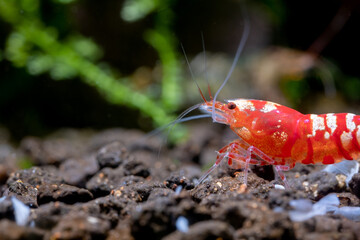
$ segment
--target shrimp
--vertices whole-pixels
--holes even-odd
[[[360,116],[350,113],[343,113],[335,114],[331,113],[318,115],[314,114],[303,114],[295,110],[276,103],[261,100],[235,99],[224,103],[217,101],[206,101],[198,108],[203,112],[212,114],[215,122],[228,125],[240,138],[233,141],[218,151],[217,161],[200,180],[204,180],[209,173],[226,157],[230,166],[237,167],[240,161],[240,166],[244,166],[245,175],[244,180],[246,185],[247,173],[250,164],[259,165],[273,165],[287,187],[289,187],[282,172],[292,169],[296,163],[307,164],[333,164],[342,161],[343,159],[350,160],[358,159],[360,156]]]
[[[218,152],[216,162],[199,180],[199,184],[219,165],[222,160],[227,159],[230,167],[244,169],[244,183],[246,186],[249,165],[273,165],[275,171],[283,181],[286,188],[290,188],[283,172],[292,169],[296,163],[307,164],[333,164],[344,160],[352,160],[360,158],[360,116],[351,113],[327,114],[303,114],[295,110],[273,102],[260,100],[240,99],[228,100],[224,103],[216,100],[219,93],[230,78],[248,37],[250,29],[248,19],[245,20],[243,35],[235,55],[233,63],[227,76],[213,98],[209,87],[210,102],[206,100],[198,85],[196,84],[204,102],[191,107],[178,117],[173,123],[182,122],[191,119],[211,117],[214,122],[228,125],[240,137],[221,148]],[[182,118],[195,109],[200,109],[206,115]]]

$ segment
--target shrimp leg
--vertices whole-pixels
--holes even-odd
[[[262,165],[261,159],[266,164],[274,164],[275,161],[269,157],[264,153],[260,150],[253,146],[246,147],[247,143],[246,143],[239,139],[237,139],[229,144],[228,146],[229,156],[235,155],[241,149],[242,151],[246,151],[246,153],[245,157],[243,156],[238,156],[237,160],[241,160],[244,161],[244,184],[247,185],[247,179],[248,175],[249,167],[250,164],[255,165]],[[255,159],[253,159],[252,156],[253,154],[257,156],[261,160]],[[229,160],[229,166],[230,164],[230,158]]]
[[[259,161],[255,159],[251,159],[251,154],[236,142],[239,140],[235,140],[222,148],[218,151],[217,152],[217,159],[216,161],[210,169],[201,177],[196,185],[200,184],[212,171],[216,169],[216,167],[220,164],[222,160],[227,158],[228,160],[228,164],[234,168],[243,168],[243,164],[246,160],[244,159],[248,159],[247,162],[250,164],[259,164]],[[240,165],[241,167],[238,166]]]
[[[255,165],[263,165],[262,162],[263,161],[267,164],[273,164],[274,160],[269,157],[264,153],[255,147],[254,146],[250,146],[245,142],[240,139],[238,139],[231,142],[219,150],[218,153],[217,159],[213,166],[200,178],[198,184],[202,182],[220,163],[223,159],[228,158],[228,165],[233,168],[239,168],[239,166],[244,169],[244,184],[247,185],[247,178],[250,164]],[[253,155],[257,156],[259,159],[252,158]]]
[[[289,185],[283,172],[283,171],[287,171],[290,170],[290,167],[286,165],[277,165],[273,166],[276,173],[279,177],[280,177],[284,184],[286,189],[290,189],[290,185]]]

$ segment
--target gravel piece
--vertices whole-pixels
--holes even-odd
[[[126,176],[126,174],[123,168],[111,169],[113,168],[104,168],[87,182],[86,187],[89,190],[96,196],[104,196],[110,194],[111,191],[120,186],[124,186],[135,183],[145,181],[145,179],[141,177],[137,176]]]
[[[349,186],[352,192],[359,198],[360,198],[360,173],[356,173],[350,181],[349,184]]]
[[[31,185],[36,188],[40,188],[41,185],[48,184],[59,184],[63,183],[63,179],[59,174],[57,168],[53,167],[32,167],[32,168],[24,170],[20,170],[15,172],[11,174],[7,182],[8,185],[19,180],[20,180],[25,183],[27,183]]]
[[[340,192],[346,190],[346,185],[345,181],[347,176],[342,175],[338,175],[330,173],[323,171],[316,171],[308,175],[301,176],[297,179],[289,179],[289,182],[292,189],[295,190],[303,191],[307,193],[309,198],[317,200],[325,196],[330,193],[335,192]]]
[[[8,188],[4,191],[4,196],[13,196],[20,200],[22,202],[30,207],[38,207],[38,202],[37,198],[39,190],[28,183],[18,180],[17,181],[13,181],[8,184]]]
[[[188,233],[182,233],[178,231],[163,238],[165,240],[191,240],[195,239],[200,240],[215,239],[219,239],[228,240],[235,239],[235,232],[233,228],[229,224],[219,221],[214,220],[205,221],[201,222],[195,224],[190,227]]]
[[[56,202],[49,202],[51,203],[41,205],[41,207],[34,209],[30,217],[36,227],[47,230],[51,230],[59,221],[62,217],[71,212],[74,208],[73,206],[65,204],[66,203]]]
[[[10,197],[5,197],[5,196],[1,198],[0,205],[0,219],[4,219],[5,218],[13,221],[15,220],[14,211],[12,204],[11,199]]]
[[[22,151],[29,155],[35,165],[41,165],[58,164],[69,158],[79,156],[83,149],[82,145],[72,141],[63,139],[56,139],[42,140],[38,138],[33,137],[29,137],[22,140],[20,145]]]
[[[51,232],[44,237],[47,239],[105,239],[107,233],[110,229],[110,223],[106,220],[105,220],[89,215],[75,213],[73,214],[71,213],[64,216],[59,222],[52,230]]]
[[[39,204],[42,204],[47,203],[53,201],[60,201],[65,203],[72,204],[78,202],[86,202],[94,198],[91,192],[86,189],[79,188],[74,186],[72,186],[65,184],[44,184],[39,188],[39,192],[38,197]]]
[[[73,158],[68,159],[62,163],[61,164],[59,168],[60,172],[60,174],[63,178],[66,184],[74,185],[80,187],[85,187],[86,183],[90,177],[91,177],[98,172],[99,168],[97,161],[94,154],[83,157]]]
[[[140,161],[135,160],[131,160],[126,162],[115,169],[111,168],[106,168],[102,169],[99,173],[94,176],[87,182],[86,187],[88,189],[92,192],[97,196],[102,196],[107,195],[113,190],[118,187],[127,185],[133,183],[144,181],[149,175],[148,167]]]
[[[7,220],[8,219],[3,219],[1,220],[0,221],[0,239],[8,240],[19,239],[23,239],[40,240],[44,239],[44,234],[45,236],[46,232],[37,228],[20,226],[15,223],[15,222]]]
[[[125,161],[129,161],[132,157],[131,156],[127,151],[124,144],[118,141],[117,141],[110,143],[101,148],[98,152],[96,158],[101,169],[102,168],[106,167],[115,168],[119,166],[119,165]]]

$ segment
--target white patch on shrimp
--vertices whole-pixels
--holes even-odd
[[[278,141],[279,144],[284,144],[282,143],[286,142],[287,138],[288,138],[288,134],[285,132],[274,132],[272,135],[272,137],[273,139]]]
[[[245,127],[240,128],[238,131],[237,131],[240,137],[246,140],[247,140],[251,139],[252,135],[250,131]]]
[[[334,132],[337,128],[337,118],[334,114],[330,113],[328,114],[326,114],[326,123],[328,128],[330,128],[331,132],[332,135]]]
[[[360,145],[360,126],[357,126],[357,130],[356,135],[357,141]]]
[[[346,125],[347,129],[351,132],[355,130],[356,128],[356,126],[354,122],[353,123],[353,119],[355,115],[355,114],[348,113],[347,115],[346,113]]]
[[[350,143],[352,139],[352,134],[350,132],[346,132],[344,130],[340,137],[341,142],[344,148],[346,148]]]
[[[228,102],[234,102],[239,109],[239,110],[244,111],[246,110],[255,111],[255,107],[252,102],[249,102],[251,101],[240,99],[236,99],[238,100],[228,100]]]
[[[251,125],[252,129],[255,129],[257,120],[259,118],[255,118],[252,122],[252,127]]]
[[[331,138],[330,137],[330,133],[326,131],[324,134],[324,138],[327,139]]]
[[[260,111],[266,113],[277,109],[276,105],[274,104],[276,103],[271,102],[267,102],[264,106]]]
[[[324,118],[320,117],[319,116],[315,114],[311,114],[310,117],[312,120],[312,136],[315,136],[316,135],[316,131],[321,130],[319,131],[324,130],[325,130],[325,125]]]

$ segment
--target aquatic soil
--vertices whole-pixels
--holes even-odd
[[[62,130],[44,138],[26,137],[16,147],[4,138],[0,143],[0,239],[164,239],[168,240],[185,239],[315,239],[344,239],[353,240],[360,239],[360,223],[330,211],[322,215],[312,216],[302,221],[293,221],[290,215],[295,199],[307,199],[311,201],[310,209],[304,210],[311,212],[311,205],[331,193],[335,193],[340,201],[340,208],[345,206],[360,207],[360,173],[355,174],[347,185],[344,175],[320,171],[324,166],[300,165],[285,174],[292,189],[281,189],[281,181],[276,180],[271,166],[253,168],[248,177],[248,186],[243,186],[243,172],[230,168],[224,163],[204,181],[196,186],[197,181],[216,158],[216,151],[236,136],[220,127],[211,127],[207,124],[194,124],[190,126],[191,137],[187,142],[167,148],[162,141],[155,138],[146,138],[144,134],[136,130],[112,129],[99,132],[90,131]],[[20,204],[14,199],[21,201],[24,205]]]

